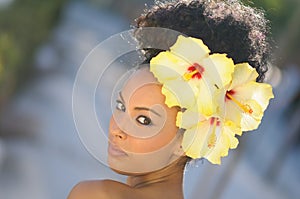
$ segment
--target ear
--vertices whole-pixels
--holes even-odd
[[[173,155],[179,157],[186,155],[185,154],[185,153],[182,148],[181,143],[179,144],[181,145],[176,146],[176,148],[174,150]]]
[[[178,136],[176,142],[175,147],[174,145],[173,155],[177,157],[180,157],[185,155],[185,153],[183,149],[181,144],[182,144],[183,135],[184,131],[183,129],[180,129],[177,135]]]

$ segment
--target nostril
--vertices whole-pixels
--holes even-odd
[[[121,140],[125,140],[126,139],[126,135],[123,133],[119,133],[115,134],[115,137]]]
[[[121,139],[124,138],[120,135],[117,135],[115,136]]]

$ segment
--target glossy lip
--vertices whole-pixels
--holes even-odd
[[[108,151],[109,155],[116,156],[127,156],[127,154],[121,149],[117,146],[115,145],[109,144],[108,149]]]

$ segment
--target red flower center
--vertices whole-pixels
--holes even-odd
[[[201,79],[204,71],[206,70],[203,67],[197,63],[194,63],[194,64],[189,67],[188,66],[187,72],[183,75],[185,76],[183,76],[186,81],[190,80],[191,79]]]
[[[213,125],[220,126],[220,120],[217,118],[213,117],[211,118],[210,119],[210,124]]]

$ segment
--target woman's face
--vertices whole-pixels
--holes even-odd
[[[145,67],[135,72],[129,79],[121,91],[116,102],[116,107],[110,121],[109,134],[108,162],[111,168],[121,173],[127,174],[138,173],[145,173],[160,169],[166,166],[178,158],[182,155],[180,146],[182,138],[181,134],[176,126],[176,115],[180,108],[176,107],[169,108],[165,104],[165,98],[161,91],[161,86],[154,77],[152,73]]]

